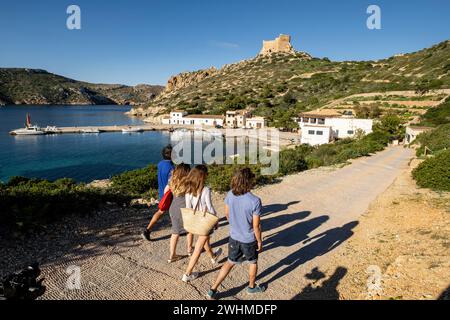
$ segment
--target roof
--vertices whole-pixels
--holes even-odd
[[[224,119],[224,116],[222,115],[214,115],[196,114],[192,114],[194,115],[190,115],[183,117],[186,118],[190,118],[207,119]]]
[[[303,128],[311,128],[309,127],[316,128],[331,129],[331,126],[317,125],[304,125]]]
[[[265,118],[263,117],[251,117],[253,118],[248,118],[247,121],[265,121]]]
[[[334,109],[322,109],[320,110],[316,110],[302,113],[298,116],[305,117],[340,117],[343,115]]]
[[[225,113],[230,114],[243,115],[244,113],[246,114],[250,113],[250,111],[244,110],[229,110]]]

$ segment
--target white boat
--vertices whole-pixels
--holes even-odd
[[[25,128],[14,130],[10,132],[10,134],[15,135],[42,135],[46,133],[39,127],[31,124],[31,118],[29,114],[27,114],[26,119],[26,124]]]
[[[90,134],[99,134],[100,132],[101,131],[97,128],[86,128],[88,129],[84,129],[80,130],[83,132],[81,133]]]
[[[24,128],[15,130],[10,133],[13,135],[42,135],[46,133],[37,126],[31,126]]]
[[[44,130],[45,133],[52,134],[60,133],[61,130],[55,126],[47,126]]]
[[[130,127],[122,129],[122,133],[139,133],[145,131],[141,128],[137,127]]]

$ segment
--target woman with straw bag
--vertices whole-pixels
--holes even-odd
[[[194,251],[191,257],[185,273],[182,278],[182,281],[187,282],[194,280],[198,277],[198,273],[192,272],[204,248],[209,256],[213,265],[217,263],[217,258],[222,254],[222,248],[213,253],[210,244],[210,237],[215,227],[217,230],[218,222],[217,214],[212,204],[211,197],[211,189],[205,185],[207,174],[207,167],[204,165],[198,165],[194,167],[186,178],[186,209],[181,209],[184,227],[188,232],[199,235],[196,243]]]

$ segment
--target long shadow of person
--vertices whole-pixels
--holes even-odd
[[[347,273],[347,269],[343,267],[338,267],[330,278],[324,281],[319,287],[313,288],[312,284],[308,284],[301,292],[292,298],[292,300],[339,300],[339,293],[337,289],[340,282],[345,276]]]
[[[312,211],[303,211],[299,212],[293,213],[288,213],[281,215],[275,216],[268,218],[262,218],[261,224],[262,230],[262,232],[266,232],[284,225],[295,221],[304,219],[310,215]]]
[[[279,271],[263,284],[266,288],[270,285],[270,283],[288,274],[303,264],[315,258],[323,255],[333,250],[348,239],[353,235],[353,229],[358,225],[358,221],[353,221],[342,226],[330,229],[302,242],[304,243],[308,243],[315,239],[315,241],[293,253],[266,269],[260,274],[258,275],[257,279],[261,279],[277,271]],[[221,298],[235,295],[246,287],[246,283],[220,294]],[[296,237],[296,235],[294,234],[290,236]]]
[[[303,211],[291,214],[286,214],[274,217],[266,218],[266,220],[263,216],[261,223],[263,233],[275,228],[294,221],[304,219],[312,213],[309,211]],[[267,213],[264,215],[267,215],[277,208],[281,210],[285,210],[285,209],[294,204],[299,203],[299,201],[295,201],[287,204],[281,205],[282,204],[271,205],[263,208],[270,208],[268,209],[263,209],[263,212]],[[230,237],[226,237],[219,240],[212,244],[212,247],[215,248],[223,245],[228,243]],[[219,220],[219,223],[221,228],[227,225],[228,223],[225,217],[224,217]],[[265,212],[264,210],[269,210]],[[281,209],[280,208],[285,208]]]
[[[323,216],[316,217],[296,224],[288,228],[275,233],[272,235],[264,239],[264,251],[268,251],[275,248],[280,247],[290,247],[299,243],[307,239],[309,233],[310,233],[324,223],[329,220],[328,216],[323,215]]]
[[[260,279],[270,275],[278,270],[280,270],[268,280],[265,284],[267,286],[272,282],[283,277],[301,265],[315,258],[323,255],[335,249],[353,235],[353,229],[358,225],[358,221],[353,221],[342,226],[331,229],[317,235],[302,242],[305,243],[311,243],[308,245],[291,254],[263,271],[258,277]]]
[[[263,206],[261,216],[262,217],[269,215],[273,213],[281,212],[286,210],[291,206],[300,203],[300,201],[292,201],[285,204],[272,204]]]

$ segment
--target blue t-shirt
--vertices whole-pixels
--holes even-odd
[[[260,216],[262,207],[261,199],[250,192],[240,196],[235,196],[230,190],[225,199],[225,203],[229,208],[230,237],[242,243],[251,243],[257,240],[254,234],[253,223],[253,215]]]
[[[168,183],[172,172],[174,169],[174,164],[169,160],[163,160],[158,163],[157,170],[158,182],[158,186],[159,199],[160,201],[164,194],[164,190]]]

